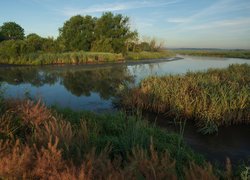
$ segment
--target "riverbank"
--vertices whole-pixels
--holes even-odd
[[[250,50],[173,50],[174,53],[182,55],[199,56],[213,57],[226,58],[235,58],[250,59]]]
[[[166,51],[156,52],[146,52],[130,53],[130,52],[126,55],[112,53],[94,52],[88,52],[80,51],[78,52],[56,53],[37,53],[29,54],[17,57],[0,57],[0,62],[3,66],[12,65],[52,65],[75,64],[96,64],[115,63],[132,62],[136,60],[144,60],[144,62],[148,59],[157,59],[174,57],[174,54],[171,53]]]
[[[129,116],[122,113],[97,115],[89,112],[75,112],[69,109],[47,108],[39,101],[35,102],[28,100],[23,101],[13,100],[3,100],[0,105],[0,131],[0,146],[2,150],[0,153],[0,178],[57,178],[68,177],[71,179],[87,178],[85,179],[96,179],[109,177],[113,179],[121,178],[132,179],[140,177],[147,179],[201,179],[205,177],[209,179],[224,178],[232,178],[235,176],[240,176],[245,169],[240,170],[238,174],[232,171],[230,161],[227,159],[226,170],[219,169],[206,162],[201,156],[194,152],[184,144],[181,136],[156,127],[143,121],[139,117],[133,116]]]
[[[250,67],[247,63],[242,65],[232,65],[225,69],[211,69],[206,72],[190,72],[185,75],[172,75],[160,77],[150,77],[143,80],[138,87],[135,87],[131,89],[125,89],[120,92],[121,103],[127,107],[131,107],[153,112],[165,114],[168,118],[194,120],[198,128],[202,133],[207,134],[213,133],[218,131],[218,127],[223,125],[244,124],[250,124],[249,104],[250,94],[249,88],[250,80]]]

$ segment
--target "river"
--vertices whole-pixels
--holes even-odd
[[[22,98],[27,97],[36,98],[40,98],[48,105],[57,105],[61,107],[67,107],[76,110],[90,110],[98,113],[107,112],[112,112],[116,111],[111,101],[115,98],[115,92],[125,84],[136,85],[144,78],[150,76],[159,76],[167,74],[183,74],[189,71],[204,71],[210,68],[224,68],[236,63],[240,64],[245,63],[250,64],[250,60],[231,58],[218,58],[204,57],[182,56],[182,59],[168,61],[163,60],[147,61],[151,63],[133,63],[119,64],[97,65],[73,65],[51,66],[44,66],[0,67],[0,79],[1,80],[5,98]],[[221,128],[218,134],[210,136],[204,136],[197,132],[193,124],[187,123],[184,133],[184,140],[194,149],[203,154],[212,161],[223,161],[226,157],[230,157],[234,161],[250,158],[250,145],[249,140],[250,134],[250,130],[249,126],[238,126]],[[178,132],[178,128],[174,128],[165,121],[163,117],[159,117],[158,124],[161,126]]]

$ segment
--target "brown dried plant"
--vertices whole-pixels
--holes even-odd
[[[20,142],[21,141],[17,140],[14,145],[13,147],[12,142],[8,141],[0,143],[1,148],[0,155],[0,177],[8,179],[16,179],[22,177],[26,177],[30,172],[31,165],[33,160],[33,154],[31,149],[27,146],[23,146]]]
[[[168,152],[162,153],[164,154],[159,154],[155,149],[151,140],[150,151],[149,153],[145,150],[138,148],[133,149],[132,154],[132,156],[130,156],[130,161],[131,163],[130,168],[134,167],[135,169],[134,170],[136,174],[140,174],[146,179],[154,180],[159,179],[177,179],[175,168],[175,160],[172,160]]]
[[[34,141],[37,145],[38,146],[46,146],[52,137],[53,141],[54,140],[58,137],[60,148],[62,144],[66,149],[67,149],[72,142],[72,139],[74,135],[71,125],[69,122],[53,117],[50,121],[46,121],[43,125],[36,128],[34,132],[33,139],[33,143]]]
[[[193,162],[191,162],[189,168],[185,169],[185,179],[188,180],[218,180],[219,178],[214,175],[212,164],[208,163],[203,167],[198,165]]]
[[[16,108],[19,115],[24,122],[24,123],[33,125],[37,127],[38,126],[47,120],[50,120],[48,119],[52,118],[52,114],[50,110],[42,103],[40,99],[36,102],[29,100],[21,101],[21,103],[18,103]]]
[[[18,130],[19,126],[13,122],[13,114],[6,112],[0,117],[0,135],[4,138],[14,137],[13,136],[16,130]]]

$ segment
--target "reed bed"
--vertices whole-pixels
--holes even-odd
[[[99,52],[90,52],[78,51],[80,52],[75,52],[55,53],[33,53],[25,55],[22,55],[18,57],[1,57],[0,59],[0,63],[3,64],[12,64],[35,65],[56,64],[86,64],[93,63],[98,64],[96,63],[110,62],[123,61],[124,59],[122,54],[109,53]]]
[[[169,117],[187,119],[195,121],[200,131],[206,134],[218,131],[218,127],[222,125],[241,124],[250,124],[250,65],[245,64],[243,65],[231,65],[226,69],[210,69],[206,72],[189,72],[185,75],[169,75],[161,77],[150,77],[142,81],[139,86],[131,89],[127,89],[120,93],[121,97],[121,103],[126,106],[164,114]]]
[[[174,56],[174,54],[167,51],[153,52],[130,52],[126,55],[113,53],[99,52],[90,52],[80,51],[78,52],[71,52],[49,53],[38,53],[40,52],[22,55],[15,57],[0,56],[0,64],[26,65],[37,65],[60,64],[93,64],[113,62],[121,62],[127,60],[135,60],[152,59],[156,59],[172,57]]]
[[[237,58],[250,59],[250,50],[174,50],[175,53],[184,55],[199,56],[207,56],[214,57],[231,58]]]
[[[151,52],[144,51],[140,52],[128,52],[126,56],[126,59],[129,60],[135,60],[156,59],[167,58],[176,56],[175,55],[175,54],[169,51],[163,51]]]
[[[28,100],[21,101],[17,100],[5,100],[1,105],[4,109],[0,115],[0,179],[111,179],[205,179],[217,179],[220,177],[231,177],[233,173],[224,173],[230,171],[218,171],[210,164],[205,162],[203,158],[192,151],[183,143],[179,144],[179,136],[165,131],[150,125],[143,121],[135,117],[131,117],[121,113],[114,115],[98,115],[88,112],[74,112],[68,109],[49,109],[40,101],[35,102]]]

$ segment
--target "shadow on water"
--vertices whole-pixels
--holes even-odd
[[[187,121],[185,125],[184,130],[183,138],[186,143],[196,151],[202,154],[209,160],[212,162],[217,163],[224,165],[227,157],[229,158],[233,164],[237,164],[243,161],[250,161],[250,145],[249,141],[250,133],[250,125],[236,125],[225,127],[220,127],[217,134],[209,135],[204,135],[199,132],[197,128],[192,121]],[[154,113],[143,113],[143,117],[147,120],[153,123],[168,130],[181,134],[180,129],[180,124],[175,122],[171,119],[167,119],[164,115],[158,115]]]

